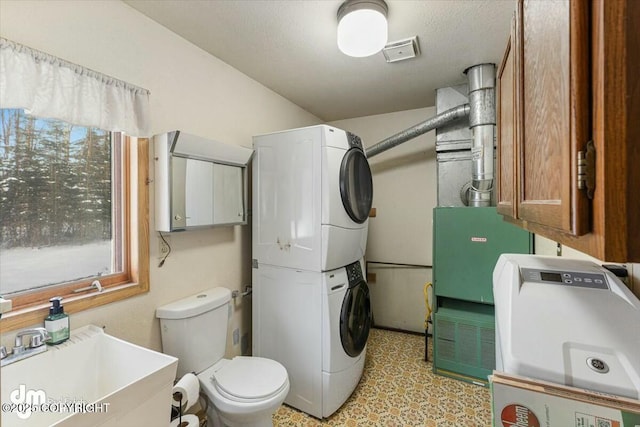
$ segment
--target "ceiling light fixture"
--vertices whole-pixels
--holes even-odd
[[[344,54],[354,57],[363,57],[370,56],[378,52],[386,45],[388,36],[387,23],[387,18],[388,7],[384,0],[346,0],[338,10],[337,45]]]

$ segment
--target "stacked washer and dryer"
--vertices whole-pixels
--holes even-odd
[[[288,373],[291,387],[285,403],[318,418],[328,417],[344,403],[356,387],[362,375],[371,320],[369,292],[365,278],[363,258],[366,246],[369,213],[372,201],[372,177],[360,138],[348,132],[324,124],[254,137],[252,226],[253,270],[253,355],[273,359],[284,365]]]

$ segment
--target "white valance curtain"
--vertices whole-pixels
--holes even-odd
[[[60,119],[74,124],[111,131],[121,131],[133,136],[147,136],[149,127],[149,91],[36,50],[0,37],[0,108],[15,108],[24,109],[35,116]]]

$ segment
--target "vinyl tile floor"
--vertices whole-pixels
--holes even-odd
[[[424,337],[417,335],[372,328],[369,339],[363,377],[351,396],[339,410],[327,419],[320,420],[283,404],[273,416],[274,427],[291,426],[342,426],[351,427],[372,426],[491,427],[491,415],[490,394],[487,388],[433,374],[431,340],[429,344],[429,362],[424,362]]]

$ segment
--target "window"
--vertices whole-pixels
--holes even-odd
[[[123,247],[120,197],[122,193],[122,155],[120,135],[92,128],[79,127],[57,120],[40,119],[27,115],[21,110],[2,110],[0,120],[2,124],[0,154],[2,161],[0,168],[0,201],[2,208],[0,219],[0,289],[5,297],[17,292],[123,272]]]
[[[3,330],[39,323],[45,316],[49,298],[63,295],[66,311],[73,312],[110,302],[148,290],[148,245],[144,238],[147,234],[147,186],[145,181],[147,170],[146,140],[133,141],[119,133],[73,125],[59,120],[38,118],[15,109],[2,109],[0,116],[0,294],[13,301],[13,310],[0,321]],[[96,279],[104,289],[87,289]]]

